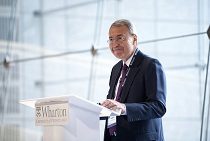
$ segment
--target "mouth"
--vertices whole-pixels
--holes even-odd
[[[123,48],[121,47],[115,47],[117,48],[112,48],[113,53],[114,52],[123,51]]]

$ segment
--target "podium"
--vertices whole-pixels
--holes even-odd
[[[114,112],[97,104],[84,99],[77,96],[59,96],[57,97],[50,97],[34,99],[25,100],[21,100],[20,103],[30,107],[35,108],[35,122],[36,126],[43,126],[43,141],[100,141],[100,127],[99,123],[100,121],[100,117],[106,117],[114,115],[119,115],[119,113]]]

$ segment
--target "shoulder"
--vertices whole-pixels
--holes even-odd
[[[160,61],[158,59],[151,57],[150,56],[145,54],[140,51],[138,51],[136,59],[137,64],[141,65],[139,64],[143,63],[144,64],[155,65],[156,64],[161,65]]]
[[[147,55],[146,55],[140,51],[139,51],[137,55],[136,64],[135,62],[136,67],[143,68],[148,71],[161,69],[161,70],[163,69],[161,64],[159,60],[155,58],[151,57]]]
[[[120,68],[121,68],[121,67],[123,63],[121,59],[120,61],[115,64],[112,69],[113,70]]]

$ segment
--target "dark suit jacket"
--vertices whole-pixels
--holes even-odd
[[[127,115],[117,116],[117,137],[119,141],[164,141],[163,130],[162,125],[162,121],[161,117],[165,114],[166,110],[166,105],[165,107],[166,99],[166,93],[165,76],[161,65],[158,60],[149,57],[138,51],[136,57],[132,66],[131,67],[122,91],[120,102],[125,103],[126,107]],[[109,92],[107,96],[108,99],[113,99],[115,94],[115,88],[120,75],[121,70],[123,62],[119,61],[113,68],[111,74],[109,83],[110,87]],[[110,141],[110,136],[107,128],[107,124],[106,124],[104,137],[104,141]]]

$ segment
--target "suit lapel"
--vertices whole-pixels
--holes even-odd
[[[117,68],[113,69],[113,73],[111,77],[110,92],[108,96],[109,99],[114,99],[115,95],[115,90],[119,77],[121,72],[122,64],[123,64],[121,60],[116,66],[116,67]]]
[[[143,63],[142,63],[144,59],[144,55],[139,51],[137,54],[133,64],[130,69],[125,83],[124,88],[123,86],[121,97],[120,102],[125,102],[126,99],[129,93],[130,86],[131,86],[136,74],[138,74],[136,73],[142,69],[142,67]]]

